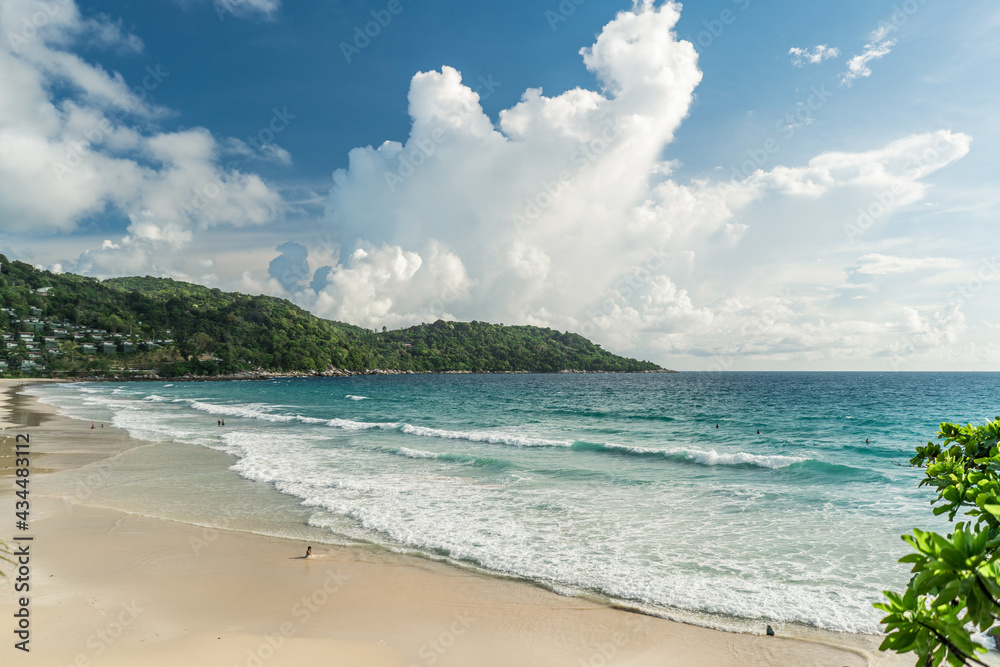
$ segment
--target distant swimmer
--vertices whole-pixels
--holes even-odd
[[[312,547],[308,546],[304,557],[307,558],[311,557],[312,553]]]
[[[217,420],[217,427],[220,426],[221,426],[221,420]]]
[[[761,434],[760,430],[758,429],[756,433],[759,435],[760,434]]]
[[[715,428],[719,429],[717,428],[719,428],[719,424],[717,423]]]
[[[221,426],[225,427],[225,421],[224,418],[221,422]]]
[[[866,444],[869,444],[869,439],[866,438]]]

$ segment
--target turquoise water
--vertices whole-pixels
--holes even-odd
[[[871,606],[883,589],[904,587],[909,572],[894,562],[907,551],[899,535],[915,526],[942,529],[947,524],[929,514],[930,491],[916,488],[921,473],[906,466],[914,446],[931,439],[941,420],[982,422],[1000,412],[998,374],[746,373],[638,375],[423,375],[212,383],[93,383],[30,387],[30,391],[74,417],[109,422],[170,450],[173,461],[230,468],[244,478],[282,493],[273,512],[248,511],[248,528],[261,512],[260,531],[276,533],[275,523],[305,524],[334,541],[352,540],[405,548],[540,582],[559,591],[594,593],[655,609],[663,614],[726,626],[736,619],[796,622],[842,631],[876,632],[880,615]],[[208,494],[238,493],[222,486],[199,493],[187,488],[184,502],[205,504]],[[192,448],[220,450],[236,457],[200,459],[182,454]]]

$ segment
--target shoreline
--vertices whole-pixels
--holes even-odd
[[[471,371],[463,370],[423,371],[388,369],[366,369],[362,371],[357,371],[335,368],[327,371],[245,371],[237,373],[210,375],[187,375],[172,377],[160,376],[151,371],[134,371],[140,374],[123,377],[87,376],[0,378],[0,381],[33,382],[127,382],[135,381],[176,382],[265,380],[285,378],[321,378],[400,375],[526,375],[601,374],[675,374],[681,371],[666,369],[636,371],[572,370],[548,371]]]
[[[796,628],[809,636],[792,638],[730,633],[647,616],[582,597],[563,597],[534,583],[481,573],[430,559],[358,546],[322,546],[311,560],[300,558],[304,545],[287,539],[211,528],[91,506],[55,487],[41,494],[47,476],[103,462],[129,449],[148,445],[113,427],[91,431],[81,421],[58,415],[35,399],[20,395],[12,416],[33,416],[22,430],[33,434],[33,480],[38,480],[32,500],[33,531],[37,534],[39,591],[33,599],[33,652],[15,664],[70,664],[81,654],[97,665],[166,664],[183,658],[194,665],[253,664],[248,650],[274,653],[266,664],[421,665],[719,664],[726,665],[905,665],[913,661],[877,651],[878,637]],[[145,611],[120,639],[97,653],[88,643],[130,599]],[[292,611],[305,592],[327,600],[313,612],[307,607]],[[10,470],[1,470],[2,505],[10,504]],[[30,380],[0,383],[5,394]],[[4,587],[0,600],[11,602],[12,592]],[[9,433],[5,433],[2,453],[8,454]]]

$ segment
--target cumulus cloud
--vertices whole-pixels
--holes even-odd
[[[126,237],[83,254],[74,269],[100,272],[114,268],[113,274],[151,267],[150,258],[166,248],[178,248],[190,243],[196,232],[221,226],[238,227],[261,224],[278,218],[283,207],[280,196],[254,174],[220,163],[228,149],[203,127],[170,133],[146,129],[171,112],[150,102],[151,93],[160,85],[169,85],[170,73],[159,66],[149,66],[142,80],[131,84],[120,75],[87,62],[70,50],[82,43],[135,51],[142,49],[142,41],[106,18],[84,18],[73,1],[54,3],[39,11],[39,3],[28,0],[6,0],[0,7],[0,33],[8,36],[0,45],[0,126],[0,215],[9,231],[70,232],[91,216],[115,214],[129,219]]]
[[[859,152],[827,151],[801,164],[783,165],[732,180],[678,180],[669,148],[702,76],[694,47],[674,34],[680,6],[641,0],[612,20],[580,55],[596,83],[554,95],[528,88],[517,103],[491,119],[459,71],[447,66],[413,75],[408,96],[411,130],[405,141],[356,148],[333,177],[322,231],[276,245],[269,235],[210,261],[190,249],[225,230],[240,228],[239,242],[281,215],[286,204],[261,178],[235,166],[235,158],[288,163],[292,157],[276,146],[267,151],[196,128],[175,132],[149,130],[169,114],[117,75],[85,62],[70,51],[81,39],[104,39],[111,49],[134,43],[117,27],[91,28],[73,5],[17,50],[0,46],[0,88],[19,93],[0,97],[0,216],[25,230],[72,231],[89,217],[114,212],[128,219],[128,230],[62,266],[94,275],[161,274],[247,292],[283,295],[318,314],[368,327],[401,326],[441,318],[534,324],[578,331],[621,352],[704,370],[741,368],[749,364],[840,364],[850,360],[942,357],[965,330],[961,305],[934,303],[931,297],[905,304],[880,298],[873,284],[857,285],[859,277],[949,269],[941,258],[906,258],[897,250],[854,251],[851,244],[878,237],[880,225],[927,198],[933,174],[970,152],[971,136],[946,130],[896,137]],[[0,27],[17,26],[28,0],[0,4]],[[168,82],[169,74],[151,67],[150,81]],[[55,82],[72,93],[56,99],[50,93]],[[804,238],[829,240],[820,250]]]
[[[603,93],[577,88],[551,98],[538,89],[528,89],[517,105],[501,112],[496,126],[480,107],[478,95],[462,82],[460,73],[450,67],[414,75],[409,94],[409,110],[413,123],[409,141],[352,150],[348,168],[335,173],[327,215],[349,252],[358,243],[395,248],[398,253],[417,252],[426,238],[448,244],[449,261],[475,270],[476,299],[500,305],[509,322],[538,316],[544,300],[556,292],[566,300],[564,310],[581,310],[589,287],[591,295],[602,289],[627,265],[641,261],[644,250],[635,243],[640,230],[652,224],[637,210],[647,199],[652,166],[688,111],[694,89],[701,78],[693,46],[672,36],[680,9],[672,3],[656,8],[646,2],[608,24],[591,47],[581,51],[586,66],[598,77]],[[394,302],[394,307],[418,313],[437,300],[448,302],[441,313],[467,309],[458,296],[441,299],[449,286],[429,283],[427,292],[407,291],[409,301]],[[346,290],[351,281],[369,280],[369,274],[335,266],[331,289]],[[364,306],[362,314],[338,311],[360,321],[376,312]],[[433,273],[433,262],[415,271],[414,276]],[[665,238],[671,231],[663,227],[654,233]]]
[[[802,67],[808,64],[819,64],[824,60],[840,56],[840,50],[836,47],[830,47],[826,45],[818,45],[810,49],[808,48],[794,47],[790,48],[788,53],[792,56],[792,64],[797,67]]]
[[[311,273],[308,262],[308,249],[299,243],[287,242],[276,248],[281,254],[269,263],[268,274],[282,285],[284,289],[293,292],[300,288],[304,280],[308,279]]]
[[[848,280],[857,259],[822,268],[787,241],[803,211],[815,211],[837,234],[842,223],[888,191],[881,215],[887,216],[926,197],[926,177],[968,153],[971,137],[948,130],[909,136],[865,152],[826,152],[801,165],[760,170],[743,180],[679,182],[673,178],[674,163],[663,157],[690,107],[701,76],[694,48],[673,33],[680,6],[639,1],[632,10],[620,13],[580,55],[599,84],[594,89],[576,88],[552,97],[532,88],[494,121],[482,111],[479,98],[452,67],[415,74],[409,92],[410,135],[406,141],[353,149],[347,168],[335,172],[325,219],[341,241],[341,258],[312,285],[293,296],[317,312],[370,327],[402,325],[441,317],[527,323],[576,330],[618,350],[660,358],[684,356],[697,368],[721,367],[717,359],[863,359],[879,348],[887,358],[905,318],[898,307],[888,314],[871,310],[869,318],[843,310],[840,293],[857,289]],[[789,255],[769,273],[753,257],[780,248]],[[830,47],[808,53],[829,58]]]

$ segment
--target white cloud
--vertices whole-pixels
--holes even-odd
[[[894,27],[882,26],[872,33],[869,43],[865,44],[864,49],[861,53],[850,58],[847,63],[847,70],[840,75],[841,84],[849,86],[857,79],[869,77],[872,73],[869,63],[888,55],[896,44],[896,40],[888,38],[889,34],[894,31]]]
[[[420,73],[413,77],[409,98],[413,127],[406,145],[392,142],[351,151],[349,168],[335,172],[327,219],[338,229],[347,253],[359,242],[379,246],[386,244],[415,253],[427,238],[444,243],[476,277],[476,301],[503,304],[499,318],[517,322],[547,305],[542,302],[558,294],[566,301],[558,311],[579,310],[626,267],[641,261],[646,249],[635,242],[650,223],[639,209],[630,223],[632,208],[642,207],[661,152],[688,111],[694,88],[701,79],[693,46],[671,36],[680,8],[668,3],[657,9],[645,4],[633,12],[623,12],[604,29],[593,46],[582,51],[585,64],[598,77],[606,94],[577,88],[551,98],[536,89],[526,91],[517,105],[500,113],[498,127],[482,112],[477,94],[462,83],[460,74],[452,68]],[[346,290],[351,280],[369,280],[369,273],[336,268],[330,290]],[[427,304],[398,304],[408,312],[420,312]],[[671,233],[666,225],[651,235],[665,239]],[[469,303],[449,303],[448,310],[468,308]],[[375,312],[365,306],[365,318]]]
[[[169,71],[150,66],[141,84],[131,88],[122,76],[85,61],[69,49],[83,41],[131,51],[141,50],[141,41],[105,18],[84,19],[74,2],[51,3],[44,12],[31,0],[6,0],[0,7],[0,33],[9,36],[0,46],[0,169],[0,218],[8,231],[69,232],[90,216],[118,213],[130,221],[126,237],[82,255],[75,269],[97,273],[148,272],[165,247],[178,248],[190,243],[195,232],[220,226],[259,225],[278,218],[283,208],[282,198],[257,176],[219,163],[225,148],[205,128],[177,132],[158,132],[141,129],[169,112],[148,102],[149,93],[160,85],[169,85]],[[69,91],[57,98],[53,89]]]
[[[212,0],[213,6],[219,14],[228,13],[238,17],[257,17],[272,18],[280,8],[281,4],[280,0]]]
[[[907,257],[900,247],[868,246],[882,231],[876,225],[905,224],[914,204],[925,200],[937,171],[968,154],[971,137],[948,129],[886,140],[863,152],[827,151],[805,162],[758,171],[745,180],[681,182],[668,150],[702,77],[694,48],[673,34],[680,6],[641,2],[616,17],[581,55],[597,84],[547,97],[541,89],[527,89],[517,104],[490,118],[458,71],[449,67],[413,75],[408,98],[412,127],[406,140],[351,150],[348,167],[335,172],[325,214],[326,231],[285,244],[258,228],[280,217],[285,203],[259,176],[221,165],[230,157],[287,163],[291,158],[278,147],[255,154],[238,139],[217,139],[201,127],[179,132],[148,131],[169,111],[137,99],[122,113],[120,99],[130,100],[127,82],[79,59],[69,51],[84,21],[71,4],[63,26],[15,52],[0,48],[0,87],[20,94],[0,97],[0,215],[27,230],[73,231],[82,219],[112,210],[129,217],[129,230],[121,239],[98,237],[69,269],[99,275],[158,273],[232,289],[286,296],[319,314],[369,327],[400,326],[441,318],[534,324],[578,331],[618,351],[694,369],[811,364],[839,368],[856,360],[949,358],[948,345],[979,359],[998,350],[961,347],[965,314],[941,294],[881,294],[869,277],[954,268],[943,258]],[[59,180],[50,166],[76,151],[81,161]],[[53,100],[47,92],[56,79],[75,92],[67,99]],[[860,212],[873,218],[853,239],[845,234]],[[211,246],[212,257],[191,250]]]
[[[848,247],[840,227],[886,191],[885,218],[926,196],[928,176],[968,153],[971,140],[966,134],[944,131],[908,136],[866,152],[826,152],[802,166],[779,166],[741,181],[680,183],[672,177],[674,164],[662,157],[689,108],[701,75],[693,48],[673,35],[678,6],[638,3],[633,11],[620,13],[582,54],[602,92],[577,88],[553,97],[529,88],[515,107],[501,111],[495,124],[482,111],[478,97],[452,68],[415,74],[408,96],[412,128],[408,141],[352,150],[348,168],[335,172],[326,219],[339,234],[343,257],[319,283],[319,293],[307,288],[290,295],[322,314],[370,327],[403,325],[440,317],[530,323],[576,330],[618,350],[661,359],[666,355],[702,369],[757,360],[865,359],[876,353],[888,358],[905,321],[901,307],[860,306],[849,278],[857,268],[856,254],[824,266],[793,243],[797,225],[825,225]],[[453,271],[440,268],[446,258]]]
[[[962,265],[961,261],[952,258],[930,257],[904,257],[890,256],[874,253],[870,253],[860,257],[861,265],[858,269],[858,273],[873,275],[884,275],[953,268]]]
[[[788,53],[792,56],[792,64],[797,67],[802,67],[807,64],[819,64],[824,60],[840,56],[840,50],[836,47],[830,47],[826,45],[817,45],[811,49],[807,48],[795,47],[790,48]]]

